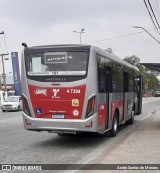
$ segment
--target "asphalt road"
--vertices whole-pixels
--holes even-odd
[[[88,133],[86,134],[81,134],[77,136],[73,135],[59,136],[57,134],[45,132],[38,132],[28,131],[24,129],[22,119],[22,112],[8,112],[2,113],[0,109],[0,163],[3,164],[67,164],[81,164],[104,163],[120,163],[120,160],[113,158],[119,156],[118,154],[113,155],[114,151],[122,151],[121,144],[128,140],[128,138],[135,134],[135,130],[139,130],[143,129],[148,122],[150,118],[160,107],[160,98],[143,98],[143,112],[140,116],[136,116],[135,121],[133,125],[125,125],[120,128],[117,136],[113,138],[101,136],[97,134]],[[107,156],[111,156],[112,160],[106,160]],[[130,163],[134,162],[133,158]],[[125,158],[124,159],[124,163],[126,163]],[[120,154],[123,155],[123,153]],[[160,164],[160,158],[159,161]]]

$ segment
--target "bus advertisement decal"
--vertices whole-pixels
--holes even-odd
[[[53,90],[53,94],[52,98],[60,98],[60,96],[57,96],[60,91],[60,89],[53,89],[52,92]]]
[[[43,95],[47,96],[47,89],[39,88],[38,88],[34,90],[34,93],[37,95],[41,94],[39,95]]]

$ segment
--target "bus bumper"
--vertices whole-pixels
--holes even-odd
[[[28,130],[39,131],[46,131],[58,133],[74,133],[79,131],[86,132],[97,132],[97,113],[90,117],[86,119],[82,120],[61,119],[46,119],[36,118],[30,117],[23,112],[23,114],[24,128]]]

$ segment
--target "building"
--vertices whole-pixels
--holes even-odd
[[[5,94],[7,96],[14,95],[15,91],[14,85],[13,76],[12,74],[6,74],[6,88],[5,90],[5,85],[3,83],[3,78],[1,74],[0,77],[0,96],[1,102],[2,104],[4,97],[5,99]]]

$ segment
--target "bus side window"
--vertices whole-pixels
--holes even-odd
[[[129,88],[128,90],[129,87],[128,82],[128,74],[129,73],[125,72],[123,74],[123,82],[124,88],[124,92],[128,92]]]
[[[101,56],[97,55],[97,59],[98,71],[98,92],[101,93],[111,92],[111,88],[112,74],[111,64],[111,60],[108,59]]]
[[[112,78],[112,69],[110,67],[106,67],[106,72],[105,70],[106,76],[105,75],[106,81],[106,92],[109,92],[107,93],[112,92],[113,83]]]
[[[98,71],[98,91],[99,93],[103,93],[106,92],[106,87],[105,74],[105,69],[101,68],[99,68]]]

